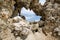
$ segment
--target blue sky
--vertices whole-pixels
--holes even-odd
[[[28,10],[30,9],[27,10],[23,7],[21,10],[21,15],[25,16],[27,21],[33,22],[34,21],[39,21],[41,17],[42,16],[38,16],[32,11],[34,10]],[[39,3],[41,3],[43,5],[45,1],[46,0],[40,0]]]

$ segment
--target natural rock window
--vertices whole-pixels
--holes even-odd
[[[0,40],[60,40],[60,0],[0,0]]]
[[[37,16],[35,13],[35,12],[32,11],[34,10],[26,9],[23,7],[21,10],[21,15],[24,16],[25,16],[26,20],[32,22],[38,22],[40,20],[41,16]]]
[[[39,0],[39,3],[41,3],[41,5],[45,5],[43,4],[47,1],[45,0]]]

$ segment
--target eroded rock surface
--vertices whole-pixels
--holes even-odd
[[[58,0],[46,0],[46,3],[43,5],[42,6],[39,2],[39,0],[0,0],[0,40],[60,40],[60,1]],[[26,9],[30,8],[29,9],[34,11],[37,15],[42,16],[41,20],[38,22],[27,22],[24,17],[21,16],[20,13],[22,7],[25,7]],[[18,14],[19,12],[19,16]]]

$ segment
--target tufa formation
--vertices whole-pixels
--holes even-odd
[[[0,0],[0,40],[60,40],[60,0],[46,0],[45,4],[43,5],[42,6],[39,2],[39,0]],[[20,15],[21,14],[21,10],[23,6],[24,7],[27,9],[33,10],[34,11],[36,15],[42,16],[41,20],[37,22],[28,22],[26,21],[24,16]]]

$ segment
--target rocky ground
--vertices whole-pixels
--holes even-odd
[[[47,36],[42,32],[42,28],[37,27],[39,26],[37,23],[33,24],[35,23],[32,24],[22,19],[21,17],[17,16],[11,19],[7,19],[9,20],[5,21],[1,19],[0,20],[0,40],[55,40],[59,39],[52,36],[50,35],[52,34],[47,34]],[[35,27],[35,25],[36,25],[36,26]],[[38,29],[38,30],[37,31],[37,29]]]

